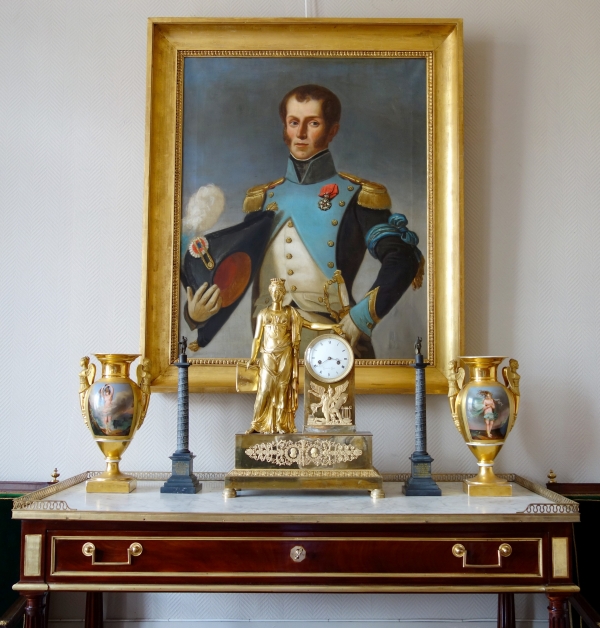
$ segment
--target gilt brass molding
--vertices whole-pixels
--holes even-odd
[[[552,537],[552,565],[553,577],[558,578],[569,578],[569,539],[566,537]]]
[[[372,470],[349,470],[345,469],[337,470],[294,469],[236,469],[231,473],[237,477],[248,477],[252,478],[269,477],[281,477],[285,476],[292,477],[329,478],[341,477],[346,478],[376,478],[380,477],[376,471]]]
[[[556,593],[569,594],[579,592],[579,587],[575,585],[554,586],[548,585],[499,585],[485,583],[480,585],[331,585],[321,583],[308,585],[298,584],[256,584],[248,585],[226,584],[137,584],[79,583],[52,583],[45,585],[43,590],[58,591],[111,591],[134,592],[243,592],[336,593]],[[34,590],[34,586],[16,585],[12,587],[16,590]]]
[[[41,576],[42,554],[42,534],[27,534],[24,538],[23,575],[27,577]]]
[[[16,591],[49,591],[49,585],[45,583],[29,583],[17,583],[12,586],[12,589]]]

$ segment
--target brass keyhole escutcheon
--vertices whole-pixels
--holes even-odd
[[[306,557],[306,550],[301,546],[294,546],[290,552],[290,556],[294,562],[302,562]]]

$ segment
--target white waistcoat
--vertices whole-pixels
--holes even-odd
[[[284,306],[294,301],[300,309],[306,312],[315,312],[328,314],[324,301],[324,293],[323,288],[327,281],[326,277],[308,252],[291,220],[287,220],[273,237],[267,248],[258,279],[259,283],[259,296],[254,304],[253,315],[257,316],[259,311],[272,302],[268,290],[271,278],[280,278],[285,279],[287,293],[283,301]],[[330,287],[329,296],[331,307],[337,311],[341,308],[336,285]]]

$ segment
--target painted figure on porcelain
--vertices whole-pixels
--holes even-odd
[[[473,440],[497,439],[505,437],[509,414],[509,401],[504,389],[497,387],[482,388],[474,387],[469,392],[465,400],[470,433]]]
[[[134,411],[134,398],[131,385],[127,383],[117,384],[94,384],[89,398],[90,417],[95,435],[128,436],[131,428]]]

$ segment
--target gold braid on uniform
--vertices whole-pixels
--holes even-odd
[[[340,172],[339,175],[351,182],[361,186],[357,201],[359,205],[369,209],[382,210],[391,210],[391,200],[386,187],[380,184],[368,181],[347,173]]]
[[[426,262],[424,254],[422,255],[417,272],[412,282],[412,287],[414,291],[422,287],[424,276]]]
[[[268,190],[284,182],[285,178],[281,178],[272,182],[256,186],[249,189],[246,194],[243,205],[243,209],[244,213],[250,213],[262,210],[265,196]]]
[[[358,196],[358,204],[369,209],[391,210],[391,200],[386,188],[383,185],[365,180],[350,174],[340,172],[339,175],[351,182],[361,186],[361,190]],[[419,267],[412,283],[413,290],[421,288],[423,283],[426,263],[424,254],[420,260]]]

